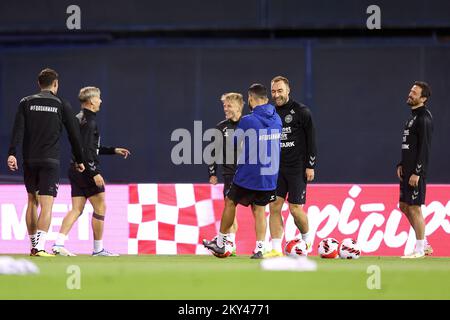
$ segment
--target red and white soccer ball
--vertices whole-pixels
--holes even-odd
[[[288,256],[307,256],[308,254],[307,245],[305,241],[301,239],[295,239],[288,241],[285,246],[285,254]]]
[[[347,238],[343,240],[339,246],[339,254],[340,258],[347,259],[357,259],[361,256],[361,251],[359,246],[355,240],[350,238]]]
[[[339,241],[333,238],[324,238],[319,244],[318,248],[318,252],[321,258],[323,258],[334,259],[339,257]]]

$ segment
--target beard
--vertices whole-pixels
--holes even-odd
[[[410,106],[415,106],[419,104],[420,104],[420,103],[419,99],[408,98],[407,100],[407,104]]]
[[[281,96],[276,99],[274,99],[276,105],[278,106],[282,106],[286,104],[287,98],[288,97]]]

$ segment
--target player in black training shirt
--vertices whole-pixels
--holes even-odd
[[[397,175],[400,181],[400,209],[406,216],[415,232],[417,241],[415,249],[413,253],[409,255],[403,256],[403,258],[419,258],[431,254],[433,250],[426,240],[425,235],[425,223],[420,206],[425,203],[427,170],[433,129],[432,116],[425,104],[431,95],[431,90],[428,84],[424,82],[416,81],[411,89],[406,103],[411,107],[411,115],[406,123],[403,131],[401,161],[397,167]]]
[[[298,103],[290,98],[290,88],[288,79],[281,76],[277,76],[271,80],[271,91],[272,97],[276,106],[276,110],[282,121],[283,126],[281,140],[281,151],[280,166],[277,184],[277,201],[270,203],[270,213],[269,224],[272,241],[272,251],[265,254],[265,257],[274,257],[283,255],[282,245],[281,245],[283,233],[283,222],[281,214],[282,207],[286,198],[289,204],[289,209],[294,219],[295,224],[299,230],[302,238],[306,243],[309,251],[311,251],[311,241],[309,231],[308,219],[306,214],[303,209],[306,199],[306,190],[307,182],[313,181],[316,158],[315,130],[310,110],[304,105]]]
[[[127,149],[102,146],[96,120],[96,114],[100,109],[102,101],[100,97],[100,90],[95,87],[85,87],[80,90],[79,99],[82,105],[82,109],[77,116],[81,133],[84,152],[84,156],[87,165],[86,169],[83,173],[77,172],[72,166],[69,170],[69,177],[71,185],[72,209],[65,217],[53,249],[53,253],[70,257],[74,255],[64,247],[66,237],[74,223],[82,213],[87,200],[92,204],[94,211],[92,218],[92,226],[94,238],[94,243],[93,256],[118,256],[118,254],[111,253],[104,249],[102,240],[103,232],[104,218],[106,209],[105,202],[105,191],[104,180],[101,173],[98,154],[106,154],[110,155],[117,154],[127,158],[130,153]]]
[[[62,128],[66,128],[74,156],[76,169],[80,171],[84,170],[82,149],[78,125],[69,103],[56,95],[58,90],[58,75],[53,69],[44,69],[39,74],[38,81],[41,91],[36,94],[26,97],[21,100],[16,114],[11,141],[8,153],[8,166],[11,171],[18,170],[17,157],[17,148],[22,142],[22,148],[24,180],[28,196],[28,206],[26,212],[26,223],[31,242],[31,256],[52,257],[55,256],[45,252],[46,235],[50,226],[52,210],[54,199],[57,195],[60,171],[60,156],[59,147]],[[39,218],[37,214],[38,203],[41,208]]]
[[[244,103],[242,94],[236,93],[226,93],[222,95],[221,100],[226,119],[220,122],[216,125],[216,129],[222,133],[222,139],[219,144],[222,150],[222,154],[217,155],[221,161],[222,165],[222,175],[224,182],[224,186],[223,193],[225,198],[227,192],[231,185],[236,170],[237,158],[237,151],[233,142],[234,133],[242,116],[242,112]],[[214,185],[218,184],[217,173],[217,160],[214,163],[208,166],[209,178],[209,182]],[[233,242],[233,256],[236,252],[235,237],[238,227],[236,216],[228,234],[228,238]],[[208,239],[203,241],[204,244],[209,243]]]

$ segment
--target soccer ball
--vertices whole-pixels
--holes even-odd
[[[357,259],[361,256],[361,251],[359,246],[355,240],[350,238],[347,238],[343,240],[339,246],[339,254],[340,258],[347,259]]]
[[[338,258],[339,256],[339,241],[333,238],[324,238],[319,244],[318,248],[318,252],[321,258],[327,258],[331,259]]]
[[[304,240],[300,239],[294,239],[287,242],[285,247],[285,251],[286,255],[291,256],[306,256],[308,255],[306,242]]]

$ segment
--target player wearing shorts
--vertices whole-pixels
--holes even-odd
[[[432,116],[425,104],[431,95],[431,90],[428,84],[420,81],[416,81],[411,89],[406,103],[411,107],[411,115],[406,123],[403,131],[401,161],[397,167],[397,175],[400,181],[400,195],[399,203],[400,209],[406,216],[415,232],[416,238],[416,245],[413,253],[402,257],[403,258],[420,258],[432,254],[433,250],[426,240],[425,235],[425,223],[420,206],[425,203],[426,187],[426,180],[429,156],[431,147],[431,141],[433,129]]]
[[[96,114],[100,109],[102,101],[100,97],[101,91],[95,87],[85,87],[80,90],[79,97],[82,109],[77,116],[79,124],[87,167],[83,173],[78,172],[71,166],[68,173],[71,185],[72,209],[65,217],[55,243],[52,249],[55,254],[66,256],[75,256],[71,252],[64,247],[65,241],[74,223],[82,213],[87,200],[91,203],[94,209],[92,220],[92,226],[94,241],[93,256],[119,256],[104,249],[102,237],[103,237],[104,221],[106,209],[105,202],[105,184],[101,172],[98,154],[106,154],[108,155],[117,154],[127,158],[130,153],[127,149],[121,148],[107,147],[100,145],[100,136],[96,120]]]
[[[241,118],[235,134],[236,143],[240,147],[243,143],[242,152],[239,156],[238,164],[234,178],[225,198],[225,205],[222,216],[220,228],[217,240],[205,245],[209,249],[218,255],[224,255],[226,245],[230,244],[227,233],[234,221],[237,203],[245,206],[252,205],[252,210],[255,220],[256,242],[255,249],[251,258],[256,259],[263,258],[265,236],[267,227],[265,216],[265,206],[276,198],[276,184],[279,166],[281,125],[281,120],[272,105],[268,103],[267,90],[262,84],[253,84],[248,91],[248,103],[253,113]]]
[[[22,143],[22,148],[24,180],[28,196],[28,205],[26,211],[26,224],[31,243],[31,256],[54,257],[52,254],[48,254],[45,250],[46,237],[51,221],[53,203],[58,191],[60,171],[60,139],[63,127],[66,128],[74,157],[76,170],[84,171],[83,155],[80,135],[76,119],[69,103],[57,95],[59,85],[58,74],[53,70],[48,68],[41,71],[38,77],[38,83],[41,90],[39,93],[26,97],[21,100],[16,114],[11,141],[8,153],[8,166],[11,171],[19,170],[16,157],[18,144]],[[40,215],[36,215],[38,204],[40,208]]]
[[[311,241],[309,231],[308,219],[306,214],[303,209],[306,199],[306,192],[307,182],[313,181],[315,172],[316,156],[315,130],[310,110],[304,105],[296,102],[290,98],[290,88],[288,79],[281,76],[277,76],[271,80],[271,90],[272,98],[276,106],[276,110],[282,121],[283,125],[281,140],[281,148],[280,169],[277,184],[277,201],[270,203],[270,212],[269,225],[272,241],[272,250],[266,253],[264,257],[274,257],[283,255],[282,245],[283,229],[283,222],[281,211],[286,198],[289,204],[289,210],[294,219],[294,223],[300,231],[300,235],[306,243],[309,251],[311,251]]]
[[[222,174],[224,185],[223,194],[225,198],[227,192],[231,185],[236,170],[237,156],[237,151],[234,145],[233,140],[234,133],[241,118],[244,103],[242,95],[238,93],[226,93],[222,95],[221,100],[226,119],[220,122],[216,125],[216,129],[222,133],[222,139],[219,144],[219,148],[223,152],[219,155],[220,162],[222,165]],[[216,161],[208,166],[209,178],[209,182],[215,186],[218,182],[217,175],[218,161]],[[228,233],[229,240],[234,244],[233,251],[234,256],[236,252],[235,236],[238,228],[237,218],[235,217],[233,224]],[[210,242],[206,239],[202,241],[204,245]],[[229,153],[233,151],[233,155]]]

